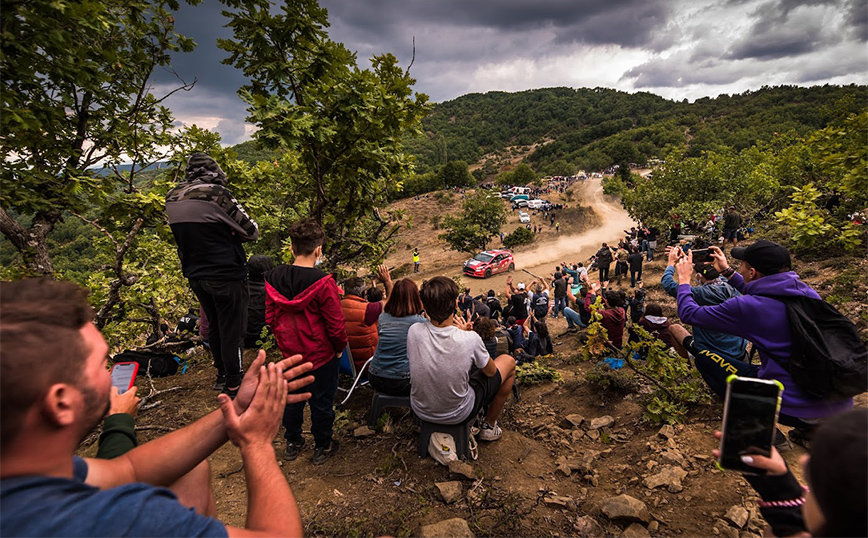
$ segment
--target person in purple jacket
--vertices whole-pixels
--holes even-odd
[[[819,400],[808,395],[797,386],[783,366],[789,360],[791,351],[791,336],[785,303],[768,296],[803,296],[820,299],[819,295],[792,271],[790,255],[785,247],[767,240],[759,240],[747,247],[734,247],[731,252],[733,257],[742,261],[739,273],[729,266],[725,256],[719,248],[711,246],[713,265],[742,295],[713,306],[698,306],[691,292],[690,280],[695,271],[691,252],[676,265],[679,283],[677,297],[679,318],[684,322],[696,326],[739,336],[753,342],[758,350],[761,364],[758,368],[747,363],[727,358],[730,367],[718,370],[723,379],[731,374],[778,380],[784,385],[779,420],[781,424],[795,428],[789,434],[790,440],[804,446],[808,444],[815,428],[826,419],[849,409],[854,405],[852,398],[836,400]],[[711,387],[722,396],[715,387],[726,386],[714,382]]]

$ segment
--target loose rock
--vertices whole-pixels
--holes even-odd
[[[572,510],[574,511],[578,508],[575,502],[570,496],[561,496],[552,494],[547,496],[543,498],[543,502],[548,506],[555,508],[562,508]]]
[[[462,493],[462,486],[460,482],[456,481],[449,481],[447,482],[440,482],[435,484],[443,501],[448,504],[454,502],[460,498]]]
[[[727,538],[739,538],[739,534],[738,530],[734,528],[729,526],[724,526],[726,527],[721,528],[721,534]]]
[[[474,468],[470,465],[462,461],[458,460],[454,460],[449,463],[449,469],[450,473],[465,477],[466,478],[474,481],[477,477]]]
[[[679,467],[668,465],[662,467],[659,473],[645,478],[643,484],[650,489],[666,486],[671,493],[677,493],[683,490],[681,481],[688,473]]]
[[[659,523],[656,521],[652,521],[648,526],[647,528],[649,532],[649,533],[657,531],[659,527]]]
[[[574,414],[570,414],[565,417],[561,422],[561,426],[563,429],[570,430],[579,428],[584,420],[584,418],[582,415]]]
[[[466,520],[459,518],[454,518],[429,525],[425,525],[420,528],[419,534],[420,538],[476,538],[470,529]]]
[[[605,532],[598,522],[592,516],[581,516],[576,519],[573,526],[576,536],[583,538],[601,538],[605,536]]]
[[[588,438],[595,441],[599,439],[600,438],[600,434],[599,430],[595,429],[590,429],[592,430],[588,430],[586,434]]]
[[[600,452],[592,450],[585,450],[576,458],[569,461],[569,465],[572,470],[585,474],[595,474],[595,466],[593,465]]]
[[[603,514],[613,520],[622,520],[634,522],[649,523],[651,520],[651,516],[644,502],[625,494],[606,499],[600,504],[600,508]]]
[[[676,429],[671,425],[667,424],[662,426],[658,433],[662,437],[666,439],[670,439],[676,435]]]
[[[364,438],[369,437],[375,435],[376,432],[367,426],[365,425],[359,427],[354,430],[353,434],[355,438]]]
[[[733,505],[726,513],[723,517],[723,519],[732,525],[740,529],[745,527],[749,519],[749,513],[745,508],[739,505]]]
[[[649,532],[641,525],[637,523],[632,523],[620,534],[621,538],[650,538]]]
[[[597,430],[604,427],[608,427],[614,424],[614,418],[610,416],[606,415],[591,420],[590,425],[590,430]]]

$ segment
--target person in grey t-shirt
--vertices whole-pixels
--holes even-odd
[[[420,296],[430,322],[413,324],[409,329],[407,339],[407,354],[410,365],[411,389],[411,408],[421,420],[443,424],[460,424],[474,418],[483,407],[488,406],[486,417],[480,427],[480,440],[493,441],[500,438],[502,431],[496,422],[512,389],[515,375],[515,360],[506,354],[491,359],[480,336],[472,331],[472,324],[455,314],[459,292],[455,281],[439,275],[422,285]],[[479,369],[471,375],[470,370],[474,365]]]

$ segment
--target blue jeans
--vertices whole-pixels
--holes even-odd
[[[576,326],[583,328],[587,327],[581,320],[579,313],[571,308],[568,307],[563,310],[564,316],[567,321],[568,330]]]
[[[552,314],[552,318],[557,318],[558,313],[563,311],[566,307],[567,303],[565,297],[555,297],[555,301]]]
[[[309,392],[313,395],[307,402],[303,402],[290,404],[285,407],[283,418],[283,424],[286,429],[285,438],[289,441],[297,441],[302,439],[302,431],[304,408],[306,403],[310,405],[311,413],[311,432],[314,438],[316,447],[328,447],[332,439],[334,418],[335,418],[333,405],[338,384],[339,358],[335,358],[310,373],[315,379],[313,383],[294,392]]]

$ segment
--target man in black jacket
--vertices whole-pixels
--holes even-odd
[[[197,297],[209,321],[209,342],[218,372],[215,390],[220,390],[234,398],[242,378],[242,346],[247,323],[247,310],[248,298],[246,256],[242,243],[259,239],[259,229],[226,187],[228,178],[215,160],[206,154],[196,152],[189,158],[185,176],[176,187],[167,193],[166,208],[170,225],[177,244],[183,273]]]
[[[599,272],[599,277],[601,284],[604,282],[609,280],[609,271],[613,258],[612,252],[606,243],[602,243],[602,246],[596,254],[596,261]]]

